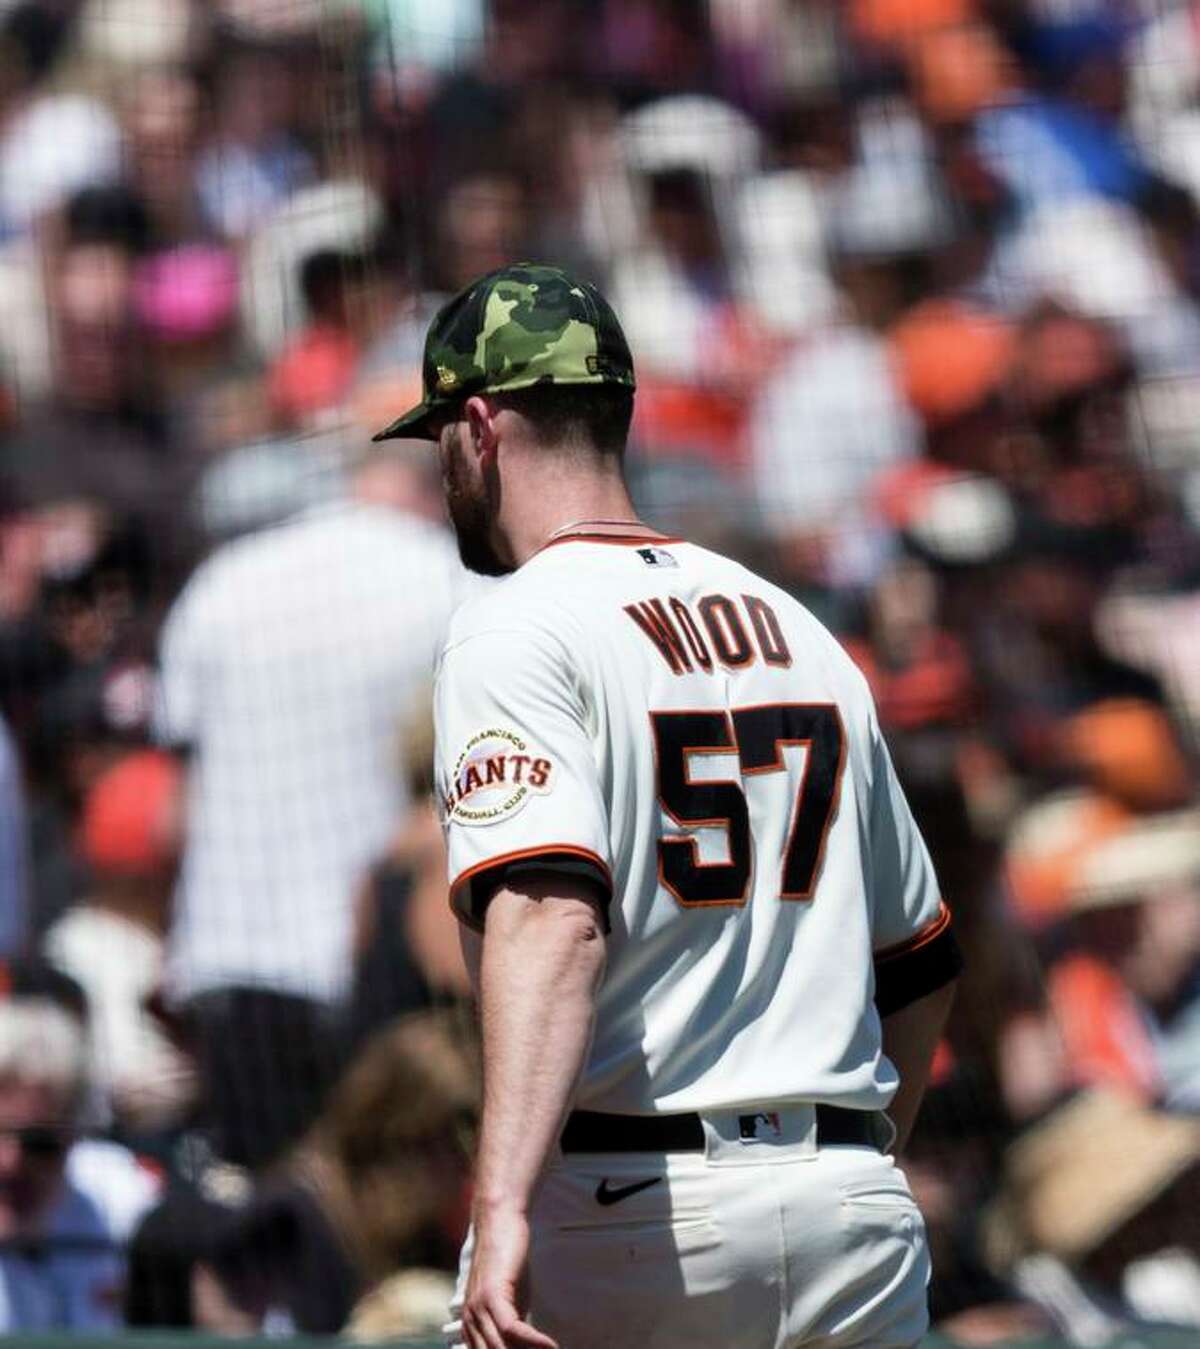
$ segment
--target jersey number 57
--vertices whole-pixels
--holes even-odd
[[[684,830],[723,827],[728,835],[729,862],[701,862],[696,837],[665,836],[658,840],[660,882],[686,907],[744,904],[754,861],[754,844],[744,779],[785,771],[784,747],[806,746],[805,767],[797,790],[781,864],[779,899],[801,901],[810,899],[821,868],[826,837],[836,811],[845,753],[842,721],[836,705],[784,703],[737,708],[730,711],[697,710],[652,712],[660,803],[672,820]],[[737,753],[741,779],[692,781],[688,767],[692,754]]]

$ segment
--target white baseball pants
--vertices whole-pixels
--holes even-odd
[[[815,1147],[813,1111],[804,1106],[777,1109],[773,1137],[743,1140],[735,1111],[704,1113],[705,1152],[555,1154],[535,1201],[530,1276],[531,1320],[569,1349],[911,1349],[927,1330],[926,1289],[930,1269],[923,1222],[903,1174],[889,1157],[866,1146]],[[468,1236],[452,1315],[457,1317],[471,1253]],[[462,1346],[460,1325],[456,1319],[446,1327],[447,1344]]]

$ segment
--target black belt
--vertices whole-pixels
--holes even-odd
[[[561,1150],[566,1153],[615,1152],[668,1152],[703,1151],[705,1147],[704,1131],[700,1116],[695,1113],[637,1116],[619,1115],[577,1110],[569,1115],[561,1136]],[[879,1149],[879,1112],[853,1110],[818,1102],[815,1106],[817,1146],[866,1145]],[[747,1140],[771,1138],[773,1127],[770,1111],[739,1115],[740,1135]]]

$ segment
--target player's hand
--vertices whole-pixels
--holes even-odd
[[[474,1223],[474,1252],[462,1312],[463,1336],[468,1349],[558,1349],[557,1343],[522,1319],[529,1244],[529,1226],[525,1216],[515,1211],[495,1210],[482,1214],[477,1212]]]

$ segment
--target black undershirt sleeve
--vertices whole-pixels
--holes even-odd
[[[885,1017],[932,993],[957,977],[963,968],[963,959],[951,925],[947,922],[927,940],[917,940],[913,944],[877,954],[875,960],[875,1004],[880,1016]]]
[[[576,851],[556,850],[552,847],[524,855],[517,859],[498,859],[494,865],[480,867],[458,883],[452,896],[452,906],[459,919],[476,931],[483,932],[486,909],[496,891],[511,878],[530,873],[560,872],[594,881],[605,933],[610,931],[609,911],[612,895],[612,881],[607,871],[598,860]]]

